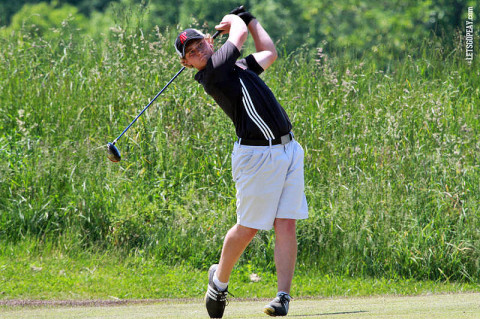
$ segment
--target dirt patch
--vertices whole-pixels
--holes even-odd
[[[26,308],[31,307],[107,307],[111,306],[111,307],[127,305],[140,305],[166,303],[172,303],[176,304],[181,303],[200,303],[204,300],[200,298],[179,298],[147,299],[115,299],[87,299],[55,300],[44,300],[36,299],[38,300],[26,299],[0,299],[0,307]],[[269,301],[269,298],[229,298],[229,300],[237,302],[248,301],[254,302],[259,301]]]

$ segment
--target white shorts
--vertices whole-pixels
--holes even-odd
[[[261,146],[251,146],[241,145],[236,141],[232,154],[232,174],[237,188],[237,224],[250,228],[267,230],[271,229],[276,218],[295,219],[308,219],[308,209],[304,189],[304,151],[297,141],[293,140],[285,145]]]

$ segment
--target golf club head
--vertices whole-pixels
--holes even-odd
[[[114,162],[118,162],[121,160],[121,156],[119,151],[115,146],[113,143],[107,143],[107,156],[110,161]]]

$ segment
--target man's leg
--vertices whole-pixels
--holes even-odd
[[[297,252],[296,229],[296,219],[288,219],[276,218],[274,223],[276,238],[274,255],[277,273],[278,291],[276,298],[264,307],[263,311],[270,316],[285,316],[288,314],[289,304],[291,298],[289,294],[293,277],[295,267]]]
[[[226,299],[228,292],[228,283],[231,272],[234,266],[245,249],[257,232],[257,229],[248,228],[237,224],[230,229],[226,235],[219,264],[215,264],[211,266],[208,273],[209,279],[209,283],[205,297],[206,307],[210,317],[213,318],[222,318],[226,304]]]
[[[216,275],[219,281],[226,283],[229,281],[229,278],[233,268],[245,249],[254,237],[258,230],[256,229],[250,228],[237,224],[228,231],[228,232],[225,238],[223,246],[220,260],[219,265],[216,271]]]
[[[276,237],[275,244],[274,256],[277,273],[278,291],[283,292],[290,293],[290,290],[294,272],[297,254],[296,225],[296,219],[286,219],[276,218],[274,224]]]

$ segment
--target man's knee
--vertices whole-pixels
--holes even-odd
[[[250,239],[254,237],[258,231],[258,229],[251,228],[243,226],[239,224],[235,224],[230,231],[232,232],[232,235],[247,239],[250,238]]]
[[[294,236],[295,236],[296,232],[296,220],[294,219],[287,219],[277,218],[274,223],[275,231],[277,235]]]

